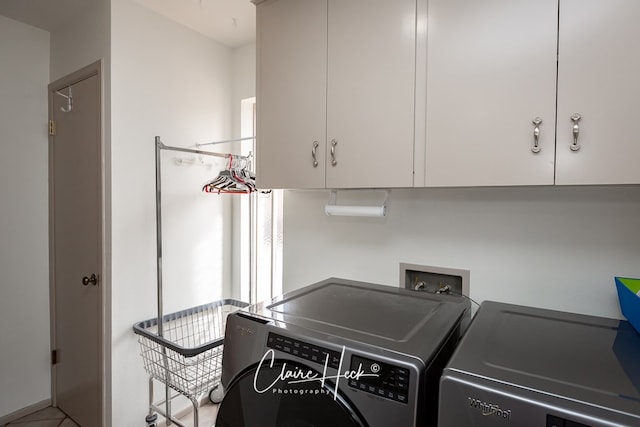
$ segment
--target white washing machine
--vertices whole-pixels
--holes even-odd
[[[640,427],[640,334],[626,321],[589,316],[494,302],[484,302],[444,371],[440,389],[439,427]]]
[[[467,300],[459,297],[418,292],[387,286],[336,279],[329,279],[287,294],[268,303],[249,307],[228,316],[225,336],[222,379],[226,394],[219,408],[216,427],[344,427],[437,426],[438,385],[441,373],[470,319],[470,306]]]

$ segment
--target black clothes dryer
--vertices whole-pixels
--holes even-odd
[[[441,373],[470,319],[470,308],[468,300],[455,296],[439,295],[340,279],[329,279],[289,293],[270,302],[248,307],[229,316],[226,329],[221,380],[227,391],[218,411],[216,427],[346,427],[435,426],[437,421],[438,386]]]

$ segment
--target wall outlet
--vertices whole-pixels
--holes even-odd
[[[448,268],[442,267],[400,263],[400,287],[411,290],[435,293],[439,291],[446,293],[459,294],[469,297],[469,286],[470,270]]]

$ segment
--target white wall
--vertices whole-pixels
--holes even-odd
[[[51,64],[50,81],[54,81],[100,59],[105,59],[104,69],[108,72],[109,48],[109,0],[98,0],[90,3],[77,17],[61,26],[51,33]]]
[[[399,286],[399,262],[469,269],[471,297],[477,301],[494,300],[616,318],[620,317],[613,276],[640,277],[640,187],[603,188],[499,188],[395,190],[391,192],[389,217],[385,218],[326,217],[322,211],[329,194],[325,191],[289,191],[285,193],[284,279],[286,291],[330,277],[339,277]],[[381,201],[379,194],[369,193],[368,200]]]
[[[136,338],[131,329],[134,323],[156,316],[155,170],[154,137],[159,135],[166,144],[194,147],[195,143],[229,138],[231,134],[232,58],[231,50],[144,8],[129,0],[113,0],[111,4],[112,70],[112,237],[112,295],[113,317],[112,351],[113,426],[138,426],[143,420],[148,408],[147,376],[144,372]],[[207,195],[210,202],[224,205],[211,210],[208,220],[219,233],[211,257],[202,261],[215,270],[213,274],[224,284],[229,281],[228,255],[229,236],[227,230],[218,226],[230,212],[228,206],[217,195]],[[192,236],[192,227],[200,224],[203,219],[181,221],[175,217],[182,209],[169,206],[163,214],[163,220],[184,225],[176,233],[166,232],[167,239],[174,241]],[[179,255],[185,263],[202,262],[193,258],[195,248],[184,243],[172,244],[162,241],[168,252],[163,260],[164,265],[180,263]],[[164,282],[167,311],[191,301],[184,297],[191,292],[168,277]],[[166,177],[170,182],[167,192],[167,204],[180,203],[187,210],[186,202],[176,202],[180,196],[172,193],[171,184],[180,187],[180,171],[193,169],[168,168]],[[214,283],[204,283],[213,298],[220,291]],[[203,234],[203,240],[212,239],[208,232]],[[194,197],[200,197],[200,188],[196,187]],[[164,218],[165,212],[174,219]],[[178,275],[177,269],[168,275]],[[220,265],[220,254],[224,257]]]
[[[0,335],[3,344],[0,353],[0,418],[24,407],[50,399],[50,362],[48,236],[48,138],[46,131],[47,113],[47,86],[49,82],[49,33],[0,16],[0,57],[2,61],[0,76],[0,139],[0,224]]]
[[[234,133],[234,137],[240,137],[240,131],[241,127],[240,118],[240,101],[247,98],[255,97],[256,92],[255,88],[256,74],[256,44],[252,43],[233,50],[232,62],[233,70],[233,88],[231,109],[233,116],[232,128]]]

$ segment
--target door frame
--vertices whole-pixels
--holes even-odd
[[[106,427],[111,425],[111,291],[110,223],[110,161],[108,140],[106,136],[105,115],[105,94],[104,61],[100,59],[82,68],[56,80],[48,85],[48,117],[50,121],[53,117],[54,99],[56,91],[91,77],[98,76],[100,87],[99,100],[100,146],[99,151],[100,163],[100,225],[99,247],[100,271],[97,272],[100,278],[99,294],[100,306],[100,366],[102,426]],[[50,300],[50,333],[52,350],[57,348],[56,335],[56,320],[55,299],[56,295],[55,272],[54,214],[53,149],[54,136],[48,135],[49,197],[49,278]],[[53,406],[57,406],[56,381],[56,365],[51,364],[51,401]]]

